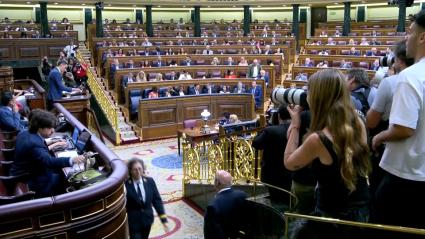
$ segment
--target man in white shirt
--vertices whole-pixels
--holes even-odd
[[[178,80],[191,80],[192,78],[190,74],[186,71],[182,71],[184,72],[180,75]]]
[[[68,58],[72,56],[76,57],[75,56],[75,49],[77,48],[76,44],[75,46],[73,41],[70,41],[70,44],[66,46],[65,47],[63,50],[67,55]]]
[[[212,55],[213,54],[213,50],[211,50],[209,44],[208,46],[207,44],[206,49],[203,50],[202,55]]]
[[[378,188],[376,195],[376,222],[386,224],[418,228],[425,228],[425,221],[422,217],[425,213],[425,92],[425,11],[423,10],[414,16],[407,39],[407,56],[415,58],[415,64],[400,73],[393,100],[389,121],[389,129],[382,132],[375,136],[372,141],[373,150],[385,142],[386,148],[379,166],[387,172]]]
[[[405,69],[414,63],[414,58],[406,58],[406,41],[404,40],[398,43],[397,43],[394,49],[394,53],[395,59],[392,68],[396,74],[386,78],[381,81],[375,97],[370,109],[367,113],[366,120],[366,126],[370,129],[369,136],[372,137],[387,129],[389,124],[389,119],[393,97],[399,79],[398,74]],[[385,147],[383,146],[378,149],[376,153],[371,156],[372,167],[372,172],[369,179],[370,183],[370,190],[373,196],[384,175],[384,171],[379,167],[379,163],[382,157]]]

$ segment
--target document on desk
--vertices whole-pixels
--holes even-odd
[[[70,157],[70,158],[78,156],[78,152],[75,150],[68,150],[70,151],[65,151],[57,152],[57,157]]]

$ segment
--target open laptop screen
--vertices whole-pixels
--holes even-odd
[[[88,131],[84,130],[79,134],[76,144],[76,146],[79,152],[83,152],[85,149],[89,140],[90,140],[91,135]]]
[[[75,145],[76,145],[78,137],[80,133],[79,129],[75,127],[72,134],[72,140],[74,144]]]

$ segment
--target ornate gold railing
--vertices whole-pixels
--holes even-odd
[[[108,93],[104,91],[100,83],[94,73],[92,69],[88,69],[87,72],[88,79],[87,82],[92,94],[96,99],[100,107],[106,116],[107,119],[115,133],[115,142],[120,145],[120,134],[118,113],[118,108],[112,100],[108,97]],[[80,53],[77,53],[77,58],[79,61],[84,62],[84,60]]]
[[[231,173],[235,183],[243,181],[249,181],[250,179],[259,180],[260,176],[260,171],[261,153],[257,152],[251,145],[253,139],[257,133],[257,131],[246,132],[243,137],[235,135],[229,137],[225,135],[207,138],[201,142],[195,143],[190,142],[184,134],[183,137],[183,165],[184,183],[194,182],[205,183],[213,183],[215,175],[217,170],[225,170]]]

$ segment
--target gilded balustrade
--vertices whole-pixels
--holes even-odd
[[[115,142],[120,145],[120,134],[118,113],[118,108],[103,89],[100,82],[98,81],[96,76],[93,72],[93,70],[89,68],[87,71],[88,80],[87,81],[88,85],[90,88],[91,92],[95,97],[102,110],[106,116],[108,121],[112,127],[115,133]],[[84,62],[84,60],[80,54],[81,53],[77,53],[77,58],[80,62]]]
[[[226,135],[214,136],[195,144],[188,141],[186,135],[183,135],[183,166],[184,182],[213,183],[215,175],[217,170],[225,170],[231,173],[235,183],[244,181],[255,180],[259,180],[260,176],[260,171],[261,153],[257,152],[251,145],[253,139],[257,133],[255,129],[240,135],[234,135],[230,136]]]

